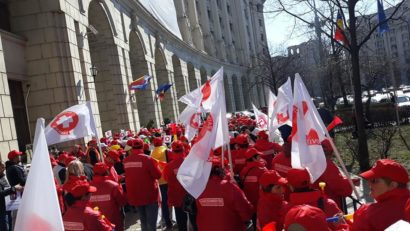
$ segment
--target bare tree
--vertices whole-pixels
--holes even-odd
[[[359,0],[338,0],[320,1],[317,6],[315,0],[277,0],[272,13],[285,13],[297,19],[301,22],[307,25],[315,28],[319,38],[323,35],[344,49],[350,57],[350,66],[352,74],[352,80],[354,95],[355,117],[358,133],[358,149],[360,170],[365,171],[370,168],[368,147],[365,126],[365,122],[363,114],[361,77],[360,68],[360,50],[369,39],[379,26],[391,20],[399,20],[402,15],[398,12],[405,0],[393,1],[398,4],[394,5],[384,21],[376,23],[369,24],[367,29],[362,25],[375,15],[366,16],[368,11],[368,5],[362,5],[358,6]],[[342,31],[345,38],[345,42],[336,41],[333,35],[333,31],[337,26],[336,21],[334,17],[339,10],[346,29]]]

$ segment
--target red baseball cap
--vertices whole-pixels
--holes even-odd
[[[284,219],[284,226],[285,230],[288,230],[289,226],[297,224],[301,226],[308,231],[326,231],[331,230],[328,225],[326,221],[326,214],[319,208],[304,204],[305,205],[298,205],[290,209],[286,215]]]
[[[246,134],[240,134],[235,138],[236,144],[247,144],[248,142],[248,135]]]
[[[184,148],[184,143],[183,145],[182,141],[178,140],[176,141],[174,141],[171,146],[172,147],[172,151],[175,152],[180,153],[178,152],[183,152]]]
[[[104,175],[108,172],[109,168],[105,163],[99,162],[94,165],[93,170],[94,174],[99,175]]]
[[[121,156],[120,152],[119,152],[116,150],[111,150],[107,153],[107,157],[108,156],[116,162],[120,162],[121,161],[120,158],[120,154]]]
[[[69,185],[69,188],[67,188],[67,191],[77,198],[85,195],[88,193],[92,193],[97,191],[96,187],[90,186],[90,184],[85,180],[78,180]]]
[[[262,131],[264,130],[260,131],[259,131],[257,135],[259,137],[262,139],[268,139],[268,133],[267,135],[266,131]]]
[[[20,152],[16,150],[13,150],[8,153],[8,158],[9,160],[13,160],[16,156],[22,155],[22,152]]]
[[[132,143],[132,147],[138,149],[142,149],[143,147],[143,140],[139,138],[137,138],[133,140]]]
[[[297,169],[293,168],[288,170],[287,178],[288,184],[289,184],[295,188],[305,188],[310,186],[310,176],[309,172],[305,169]]]
[[[67,156],[67,157],[64,162],[65,166],[68,166],[72,161],[76,160],[76,157],[72,156]]]
[[[143,150],[145,151],[149,151],[150,147],[151,146],[147,143],[144,143],[143,146]]]
[[[254,148],[250,148],[244,153],[244,157],[247,159],[249,159],[256,155],[260,155],[264,154],[260,152],[256,149]]]
[[[259,179],[259,182],[261,186],[265,187],[269,185],[285,185],[289,182],[286,180],[287,179],[282,177],[274,170],[270,170],[265,172],[264,172]]]
[[[67,157],[68,159],[68,154],[66,153],[62,153],[58,156],[57,161],[58,163],[65,164]]]
[[[386,178],[399,183],[405,183],[409,182],[409,176],[407,171],[403,166],[396,162],[390,159],[381,159],[376,162],[376,163],[371,169],[367,171],[360,174],[360,176],[368,180],[376,178]]]
[[[161,146],[163,143],[162,137],[155,137],[153,140],[153,145],[156,147]]]

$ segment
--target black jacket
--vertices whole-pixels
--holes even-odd
[[[19,184],[22,186],[24,186],[26,181],[26,178],[23,167],[14,162],[10,161],[6,161],[6,175],[10,185],[13,186]]]
[[[6,212],[5,201],[5,197],[13,193],[15,193],[14,187],[8,188],[9,189],[4,189],[4,186],[0,184],[0,217],[4,216]]]

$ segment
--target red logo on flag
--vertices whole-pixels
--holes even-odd
[[[190,119],[190,126],[196,129],[200,128],[199,127],[199,123],[197,121],[197,116],[200,115],[196,113],[192,115]]]
[[[202,100],[201,102],[205,101],[210,97],[211,93],[211,89],[210,80],[207,80],[205,84],[201,90],[201,92],[203,95]]]
[[[54,120],[51,124],[51,127],[56,130],[59,134],[64,135],[68,135],[77,125],[79,121],[78,115],[75,112],[67,111],[66,112],[60,113]]]
[[[212,131],[214,123],[214,122],[213,118],[211,114],[210,113],[207,119],[204,123],[204,125],[200,132],[198,136],[198,138],[197,142],[199,142],[205,135],[208,131]]]
[[[284,113],[279,113],[278,112],[277,117],[279,123],[285,123],[288,119],[289,121],[289,117],[287,113],[286,114],[285,116]]]
[[[303,113],[305,116],[309,108],[307,102],[306,101],[302,101]]]
[[[258,126],[261,128],[265,127],[267,123],[267,122],[264,116],[262,115],[261,114],[258,118]]]
[[[310,130],[307,136],[306,135],[306,139],[307,145],[320,145],[320,142],[318,134],[315,129],[310,129]]]

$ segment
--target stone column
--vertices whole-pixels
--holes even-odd
[[[191,27],[187,13],[187,9],[185,9],[185,7],[184,0],[174,0],[175,8],[176,8],[178,24],[181,31],[181,34],[184,41],[190,44],[193,44],[191,33]]]
[[[218,58],[224,61],[226,60],[225,44],[223,38],[222,39],[222,34],[221,25],[219,19],[219,11],[218,6],[216,2],[216,0],[210,0],[211,4],[211,10],[213,14],[213,20],[214,18],[213,24],[213,28],[215,32],[217,50]]]
[[[200,14],[199,21],[200,22],[203,35],[204,45],[205,51],[211,56],[215,56],[215,52],[216,52],[213,38],[210,32],[210,22],[208,16],[208,9],[206,5],[207,1],[199,1],[198,4]]]
[[[236,56],[235,51],[235,49],[232,43],[232,36],[230,28],[230,19],[229,21],[230,16],[227,10],[227,1],[225,0],[221,0],[222,10],[222,18],[225,29],[224,32],[226,40],[227,50],[226,48],[227,56],[229,61],[234,62],[236,61],[234,57]]]
[[[203,51],[204,49],[204,45],[202,33],[201,28],[199,24],[198,17],[196,9],[196,1],[190,0],[185,0],[187,4],[188,8],[187,10],[190,23],[191,27],[191,35],[194,46],[199,50]]]

